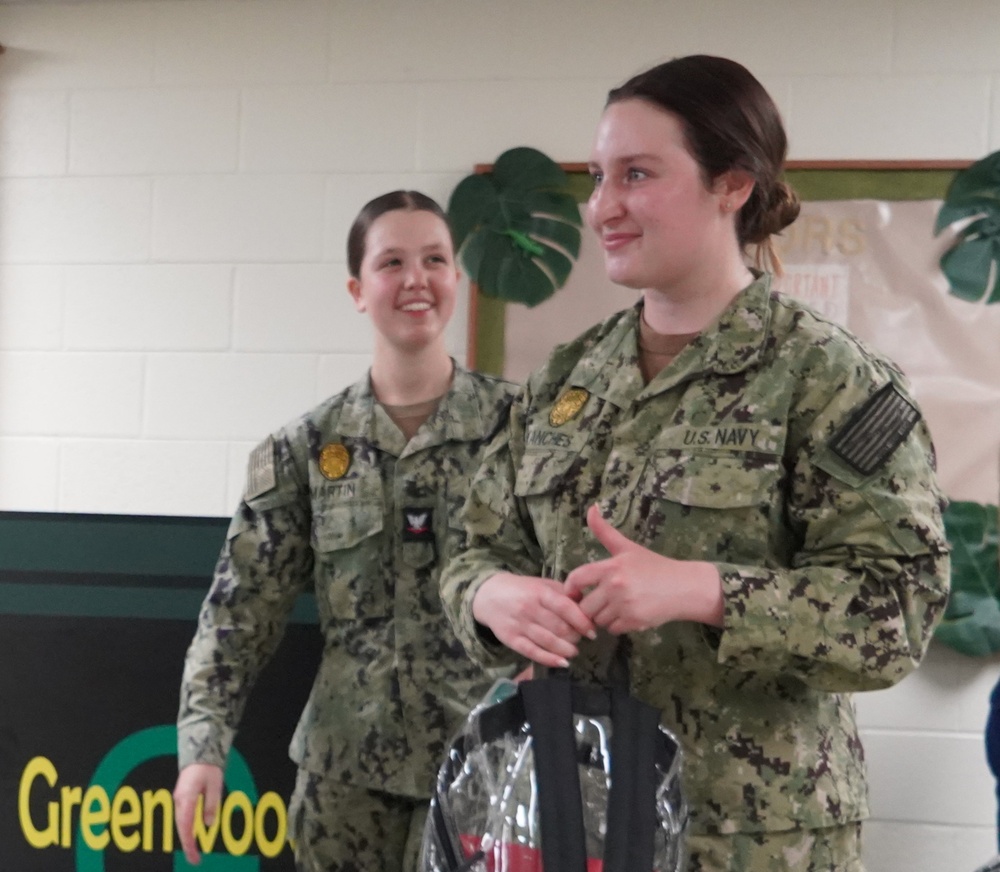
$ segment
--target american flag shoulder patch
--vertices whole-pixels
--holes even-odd
[[[246,501],[266,493],[277,486],[274,456],[274,437],[268,436],[266,440],[256,447],[251,454],[248,463],[247,479],[244,497]]]
[[[870,397],[854,412],[849,420],[833,437],[830,443],[831,450],[852,467],[863,475],[869,475],[881,467],[908,435],[921,416],[919,410],[897,390],[891,381]]]

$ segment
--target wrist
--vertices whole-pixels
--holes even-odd
[[[473,595],[471,606],[472,616],[478,625],[490,629],[491,625],[492,604],[496,598],[495,594],[498,584],[502,586],[505,580],[513,577],[512,573],[506,572],[499,572],[485,578],[478,586]]]
[[[724,623],[725,605],[721,575],[715,564],[704,561],[692,561],[688,565],[686,574],[689,582],[689,594],[686,598],[689,608],[689,614],[684,618],[711,626],[721,628]]]

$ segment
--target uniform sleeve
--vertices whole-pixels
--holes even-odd
[[[516,458],[523,454],[524,413],[526,400],[523,396],[513,403],[506,425],[493,438],[475,475],[462,515],[467,547],[444,567],[440,579],[442,603],[458,638],[471,658],[483,665],[492,667],[513,664],[518,657],[495,639],[489,630],[476,622],[472,612],[472,604],[479,587],[494,574],[504,571],[527,575],[539,575],[542,570],[542,557],[523,503],[514,493]]]
[[[258,675],[279,644],[296,598],[311,580],[313,555],[310,543],[310,515],[308,493],[300,483],[287,439],[264,443],[273,454],[274,486],[260,495],[244,499],[232,521],[216,567],[213,583],[200,611],[197,629],[185,659],[178,717],[178,760],[180,768],[195,762],[224,765],[249,696]]]
[[[787,522],[797,543],[789,568],[778,569],[719,564],[725,599],[724,629],[719,638],[718,660],[739,669],[791,673],[816,689],[841,692],[886,688],[899,681],[919,665],[946,604],[949,584],[949,559],[941,512],[944,502],[936,482],[930,433],[903,385],[883,375],[881,390],[840,389],[832,399],[806,395],[799,403],[802,432],[790,431],[792,467],[786,501]]]

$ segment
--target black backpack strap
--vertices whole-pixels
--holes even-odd
[[[586,872],[587,862],[583,812],[572,711],[572,685],[567,676],[560,676],[523,682],[519,686],[532,737],[535,767],[538,785],[539,815],[544,872]]]
[[[659,778],[654,763],[660,738],[658,710],[624,692],[619,687],[611,690],[612,728],[611,755],[611,787],[608,799],[606,836],[604,850],[604,872],[634,872],[653,869],[654,840],[657,827],[656,810],[656,793]]]
[[[632,639],[624,634],[618,640],[608,671],[612,731],[611,750],[611,786],[608,799],[604,853],[604,872],[634,872],[653,869],[654,841],[657,826],[656,799],[659,777],[655,767],[662,744],[659,728],[659,710],[630,695],[630,675],[629,664],[632,651]]]

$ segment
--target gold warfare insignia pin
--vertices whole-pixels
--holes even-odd
[[[575,417],[586,403],[589,398],[589,393],[586,389],[575,388],[569,390],[560,397],[549,413],[549,421],[551,426],[561,426]]]
[[[347,447],[340,443],[328,443],[320,451],[318,463],[321,472],[328,480],[337,480],[344,476],[350,466],[351,456]]]

